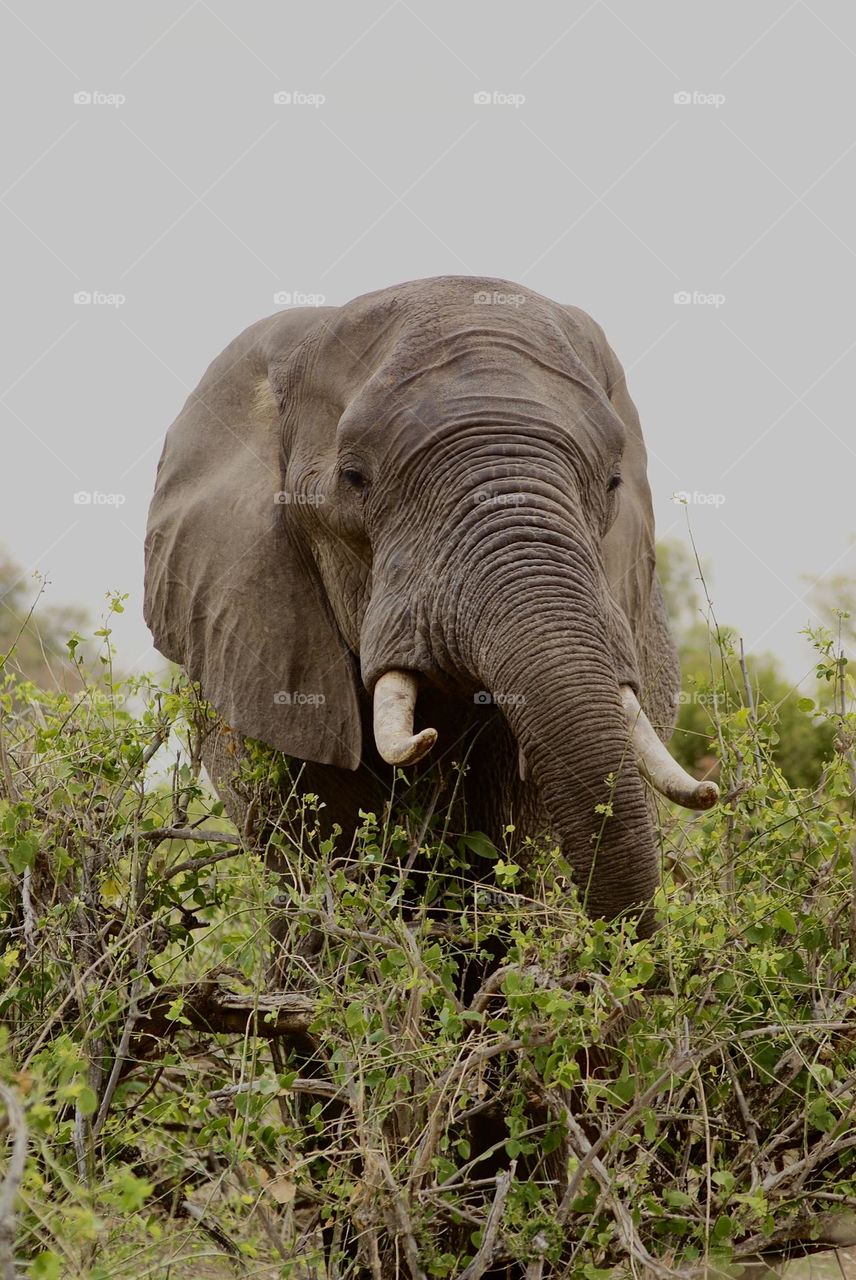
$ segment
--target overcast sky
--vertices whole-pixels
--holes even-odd
[[[210,360],[245,326],[298,294],[337,303],[396,281],[447,273],[501,276],[587,310],[603,325],[626,368],[646,434],[659,535],[686,539],[688,517],[701,555],[713,566],[712,591],[718,618],[739,626],[750,650],[774,649],[797,680],[813,665],[801,628],[813,621],[804,575],[856,574],[856,450],[851,389],[856,358],[854,173],[856,169],[856,8],[842,0],[723,2],[432,0],[313,1],[151,0],[138,4],[11,0],[0,9],[6,65],[0,86],[5,121],[3,414],[5,477],[0,541],[24,569],[48,572],[53,602],[79,602],[97,616],[108,588],[131,593],[116,634],[123,666],[144,669],[157,661],[142,619],[142,536],[163,434]]]

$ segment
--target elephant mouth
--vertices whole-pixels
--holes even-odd
[[[709,810],[719,800],[719,788],[710,780],[699,781],[688,774],[669,752],[659,737],[630,686],[620,685],[621,704],[629,742],[640,773],[658,793],[689,810]],[[373,716],[375,741],[379,754],[388,763],[398,767],[413,765],[428,755],[439,737],[435,728],[427,728],[414,732],[414,714],[418,689],[417,677],[410,671],[392,669],[384,672],[376,682],[373,694]],[[521,760],[521,776],[525,773]]]

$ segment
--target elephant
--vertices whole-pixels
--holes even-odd
[[[692,809],[716,803],[717,787],[686,774],[666,750],[674,724],[680,673],[655,567],[654,520],[640,423],[620,364],[599,325],[586,312],[500,279],[445,275],[380,289],[343,305],[286,309],[249,326],[214,360],[166,435],[149,516],[145,547],[145,617],[160,653],[185,668],[221,721],[206,747],[205,765],[233,817],[242,819],[242,802],[230,785],[236,756],[252,738],[282,752],[347,842],[375,797],[386,795],[396,768],[413,779],[469,750],[461,791],[468,823],[494,837],[513,824],[515,841],[546,834],[560,846],[591,917],[632,915],[641,931],[653,929],[651,900],[661,874],[651,799],[658,792]]]

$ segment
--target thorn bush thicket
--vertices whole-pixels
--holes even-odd
[[[532,844],[518,859],[477,833],[452,841],[438,815],[365,814],[354,849],[318,837],[317,806],[293,792],[281,813],[266,814],[266,848],[231,827],[200,773],[201,743],[214,721],[190,684],[116,680],[109,659],[95,678],[80,667],[80,694],[45,692],[6,670],[0,701],[0,974],[3,980],[0,1091],[5,1180],[0,1191],[0,1274],[58,1277],[253,1275],[292,1277],[476,1277],[515,1259],[526,1276],[598,1279],[610,1273],[683,1274],[829,1238],[856,1205],[856,966],[853,959],[854,732],[845,668],[830,635],[815,634],[819,679],[834,688],[835,747],[814,790],[791,787],[773,763],[774,710],[732,700],[710,725],[723,770],[724,804],[699,818],[663,809],[660,930],[640,941],[630,924],[587,920],[557,850]],[[259,748],[248,783],[260,784],[282,762]],[[475,848],[489,870],[476,887],[461,872]],[[461,971],[481,962],[479,989],[462,999]],[[416,841],[421,850],[409,873],[419,893],[402,892],[402,871]],[[267,989],[272,946],[278,948],[282,990]]]

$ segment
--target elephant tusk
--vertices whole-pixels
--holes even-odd
[[[719,798],[719,789],[712,780],[699,781],[687,773],[674,759],[657,734],[630,687],[623,684],[620,689],[623,708],[640,772],[657,791],[683,807],[696,810],[706,810],[716,804]]]
[[[415,763],[430,751],[437,739],[437,730],[428,727],[415,735],[413,731],[414,712],[418,688],[416,678],[412,673],[396,670],[384,672],[376,683],[373,696],[374,712],[374,735],[378,752],[387,763],[398,767]]]

